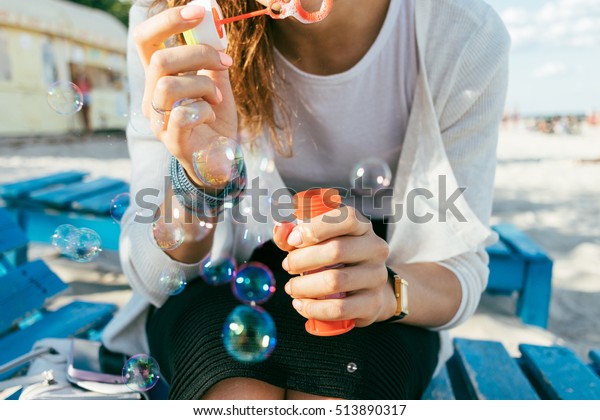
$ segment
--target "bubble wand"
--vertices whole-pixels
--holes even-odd
[[[273,19],[279,20],[292,17],[304,24],[312,24],[323,20],[328,16],[332,8],[333,0],[323,0],[321,7],[318,11],[308,12],[302,7],[301,0],[271,0],[269,4],[265,9],[227,18],[223,17],[222,11],[216,0],[192,0],[189,5],[203,6],[206,10],[211,10],[213,19],[203,19],[201,23],[195,28],[184,32],[184,37],[188,45],[208,44],[218,50],[225,50],[228,44],[226,32],[224,25],[238,21],[263,16],[268,16]]]

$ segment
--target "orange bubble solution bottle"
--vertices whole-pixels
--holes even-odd
[[[336,189],[331,188],[327,189],[312,189],[296,194],[293,198],[294,212],[298,225],[308,221],[313,218],[339,208],[341,203],[341,197]],[[327,321],[321,321],[312,319],[308,319],[305,325],[306,331],[313,335],[322,336],[331,336],[340,335],[349,331],[355,327],[355,320]],[[302,275],[317,273],[326,270],[344,267],[340,264],[304,273]],[[344,293],[334,295],[325,297],[324,299],[332,299],[346,297]]]

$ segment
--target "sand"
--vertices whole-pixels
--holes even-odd
[[[516,357],[519,343],[554,344],[568,345],[586,360],[589,348],[600,348],[600,164],[580,162],[600,158],[600,128],[585,128],[581,136],[544,135],[531,132],[522,127],[503,127],[498,153],[499,157],[493,215],[493,223],[508,222],[516,225],[545,248],[554,261],[553,287],[548,330],[524,325],[514,315],[515,298],[484,295],[477,313],[467,322],[451,332],[455,336],[501,341]],[[107,175],[128,180],[130,169],[125,138],[117,134],[98,134],[84,142],[74,137],[64,140],[34,139],[22,142],[0,138],[0,183],[67,169],[85,169],[95,176]],[[96,301],[108,301],[123,305],[131,293],[120,269],[116,253],[105,252],[97,261],[87,264],[77,264],[62,258],[48,246],[36,245],[31,249],[31,257],[42,257],[71,287],[71,292],[52,303],[57,307],[74,298]]]

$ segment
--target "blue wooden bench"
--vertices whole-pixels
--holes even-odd
[[[79,228],[86,227],[94,230],[101,236],[103,249],[117,250],[120,228],[110,215],[111,200],[116,196],[129,191],[129,185],[122,180],[104,177],[96,179],[87,179],[87,173],[80,171],[68,171],[16,182],[0,185],[0,197],[17,222],[26,232],[31,241],[48,243],[56,227],[62,224],[70,224]]]
[[[0,196],[7,204],[32,241],[48,242],[56,227],[62,224],[71,224],[77,226],[90,228],[101,234],[103,249],[118,250],[119,225],[110,218],[110,203],[115,196],[128,190],[128,186],[124,181],[108,178],[86,180],[87,172],[70,171],[12,183],[0,185]],[[517,295],[516,313],[523,322],[545,328],[547,324],[551,290],[552,262],[541,248],[521,231],[512,225],[502,224],[492,227],[500,236],[499,242],[488,248],[490,259],[490,276],[487,292],[497,294]]]
[[[493,226],[500,238],[499,242],[487,248],[490,259],[489,267],[490,273],[487,289],[487,293],[513,295],[517,295],[516,313],[524,323],[546,328],[548,320],[551,291],[551,284],[553,263],[544,250],[515,226],[508,224],[501,224]]]
[[[501,343],[492,341],[483,341],[458,338],[454,340],[455,353],[438,376],[433,379],[423,396],[423,399],[527,400],[546,399],[579,400],[600,400],[600,350],[590,352],[591,365],[586,364],[571,350],[565,347],[551,346],[542,346],[523,344],[519,346],[521,357],[516,359],[511,357]]]
[[[0,209],[0,226],[4,232],[11,232],[11,235],[1,235],[0,254],[3,270],[0,276],[0,366],[30,351],[34,343],[40,339],[48,337],[63,338],[74,336],[84,336],[88,331],[101,329],[112,317],[117,308],[112,304],[96,303],[76,301],[54,310],[47,309],[51,299],[67,290],[68,286],[57,277],[42,260],[28,262],[6,256],[17,251],[22,253],[25,235],[5,210]],[[19,367],[0,373],[0,381],[18,373]]]

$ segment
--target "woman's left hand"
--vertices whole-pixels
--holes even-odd
[[[294,298],[292,305],[305,318],[327,321],[354,319],[357,327],[365,327],[375,322],[386,320],[395,313],[396,303],[392,288],[388,280],[388,274],[385,264],[389,251],[388,244],[374,233],[371,223],[355,209],[351,207],[342,207],[295,226],[288,223],[275,227],[274,241],[280,249],[290,252],[281,265],[291,274],[296,275],[342,264],[343,267],[327,269],[316,273],[294,277],[285,285],[285,291]],[[325,297],[345,292],[346,297],[329,299]]]

